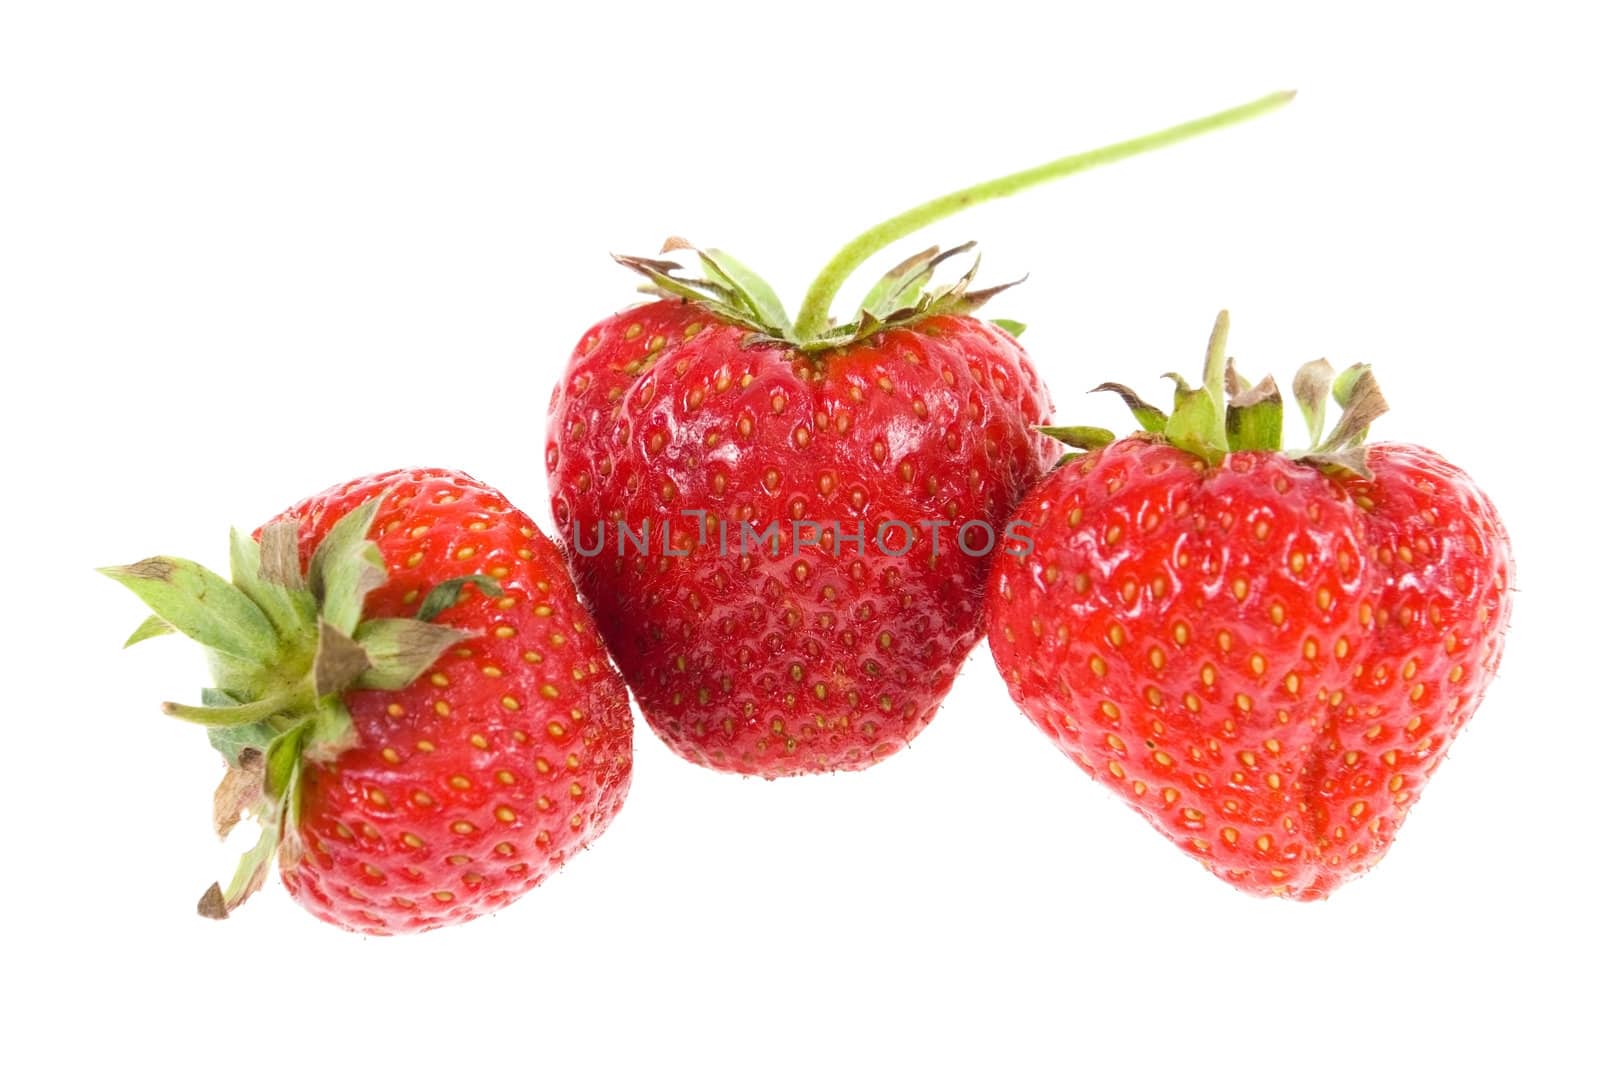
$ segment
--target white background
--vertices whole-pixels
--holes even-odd
[[[4,704],[4,1059],[123,1061],[135,1047],[168,1063],[771,1062],[1392,1063],[1472,1054],[1565,1064],[1593,1054],[1596,728],[1591,404],[1597,393],[1595,100],[1590,36],[1558,8],[1253,7],[1015,6],[990,0],[952,5],[656,5],[8,4],[0,18],[0,352],[5,381],[3,542],[11,635]],[[1393,407],[1378,436],[1428,443],[1472,471],[1503,510],[1521,571],[1504,671],[1383,864],[1321,905],[1251,899],[1210,877],[1069,764],[1009,704],[985,649],[975,652],[941,714],[909,751],[864,774],[769,783],[715,775],[673,758],[641,724],[633,795],[611,831],[546,885],[495,917],[416,938],[366,939],[317,924],[274,883],[226,925],[195,918],[193,900],[233,859],[208,836],[208,794],[220,765],[199,733],[156,712],[201,685],[199,654],[172,641],[118,651],[141,608],[90,568],[166,551],[224,565],[226,533],[344,477],[411,463],[458,466],[498,486],[547,525],[543,414],[566,355],[587,325],[635,298],[608,251],[650,252],[671,232],[735,250],[794,300],[833,249],[869,223],[950,188],[1292,86],[1293,107],[1252,125],[984,207],[927,234],[945,244],[980,237],[990,280],[1032,274],[990,310],[1019,320],[1065,421],[1130,424],[1113,399],[1083,393],[1109,376],[1150,388],[1165,370],[1196,371],[1214,311],[1233,310],[1233,351],[1255,375],[1317,357],[1375,363]]]

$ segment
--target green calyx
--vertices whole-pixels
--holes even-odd
[[[1242,377],[1225,353],[1230,321],[1226,310],[1218,314],[1207,348],[1201,386],[1192,388],[1179,374],[1166,375],[1176,383],[1171,415],[1146,402],[1124,384],[1104,383],[1092,392],[1112,392],[1124,401],[1145,433],[1158,437],[1214,465],[1232,451],[1283,451],[1283,399],[1271,375],[1253,385]],[[1329,362],[1318,359],[1299,368],[1292,387],[1309,431],[1310,447],[1286,452],[1295,459],[1370,477],[1363,445],[1373,420],[1389,409],[1369,365],[1357,363],[1336,376]],[[1091,451],[1114,442],[1116,434],[1096,427],[1040,427],[1039,431],[1075,449]],[[1333,428],[1324,436],[1329,394],[1342,411]]]
[[[831,318],[832,305],[842,287],[869,258],[907,236],[978,203],[1009,196],[1033,186],[1142,154],[1251,119],[1286,105],[1296,95],[1290,90],[1140,137],[1064,157],[935,198],[870,228],[845,245],[827,264],[812,283],[792,322],[771,286],[729,254],[715,249],[700,251],[679,237],[667,240],[661,254],[684,250],[696,252],[703,277],[680,276],[681,264],[660,258],[616,256],[617,261],[649,279],[643,290],[659,297],[689,300],[750,331],[753,341],[770,340],[812,352],[849,345],[891,325],[904,325],[923,317],[945,314],[972,314],[992,297],[1016,282],[977,290],[972,283],[979,263],[976,254],[966,272],[952,283],[930,286],[936,267],[953,257],[973,250],[972,242],[943,252],[934,246],[900,262],[873,285],[852,319],[840,325]],[[994,320],[995,325],[1016,336],[1023,327],[1012,320]]]
[[[341,694],[354,689],[402,690],[429,668],[442,652],[471,634],[429,621],[459,598],[466,583],[491,596],[500,594],[493,581],[478,575],[441,583],[426,596],[416,618],[362,618],[366,595],[387,582],[387,570],[377,545],[367,537],[382,496],[351,511],[330,529],[301,573],[296,522],[273,523],[262,530],[259,542],[235,530],[231,533],[230,581],[192,561],[162,556],[100,571],[135,593],[154,614],[134,631],[126,645],[169,633],[182,633],[206,648],[213,681],[196,705],[165,702],[163,712],[204,726],[229,767],[214,797],[214,825],[222,838],[248,813],[260,824],[261,836],[242,859],[228,889],[212,884],[198,903],[201,915],[223,919],[263,883],[275,854],[285,866],[298,861],[300,786],[303,760],[328,760],[357,740]]]

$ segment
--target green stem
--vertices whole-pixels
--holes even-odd
[[[900,214],[862,233],[842,248],[821,271],[808,290],[795,321],[795,333],[801,344],[812,342],[826,330],[833,301],[850,276],[872,255],[910,234],[977,203],[1008,196],[1039,184],[1131,157],[1254,118],[1289,103],[1295,92],[1282,90],[1249,103],[1147,135],[1065,157],[936,198]]]
[[[165,714],[189,722],[210,727],[230,727],[254,724],[286,711],[309,711],[316,706],[315,690],[308,679],[282,689],[263,699],[243,704],[221,707],[200,707],[167,702],[161,706]]]

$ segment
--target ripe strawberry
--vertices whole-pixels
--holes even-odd
[[[1286,102],[1281,94],[1161,133],[1066,159],[932,201],[858,237],[822,271],[792,324],[770,286],[725,252],[699,252],[704,279],[679,278],[671,261],[618,257],[648,278],[659,301],[613,315],[584,334],[552,399],[547,456],[553,511],[577,580],[651,726],[680,756],[713,768],[769,777],[867,767],[905,746],[930,720],[982,629],[981,598],[990,555],[1006,546],[1005,517],[1059,451],[1030,430],[1051,411],[1047,393],[1014,336],[1020,326],[972,317],[996,289],[975,291],[972,270],[952,285],[924,291],[939,263],[972,247],[914,255],[873,286],[854,321],[837,327],[827,319],[832,300],[851,272],[878,249],[967,205],[1248,118]],[[674,238],[664,252],[691,247]]]
[[[167,713],[206,725],[229,768],[216,797],[217,829],[224,836],[243,814],[254,814],[263,831],[226,892],[214,884],[200,903],[201,914],[221,919],[262,884],[275,851],[290,894],[321,920],[369,934],[409,933],[459,923],[495,910],[530,889],[605,829],[623,802],[631,776],[631,723],[626,694],[552,544],[499,493],[455,471],[401,470],[338,485],[293,506],[250,537],[233,534],[233,584],[191,562],[160,556],[104,572],[138,594],[155,613],[128,642],[177,630],[207,646],[215,680],[201,707],[167,704]]]
[[[1027,495],[1014,518],[1028,524],[1035,551],[995,565],[988,603],[991,649],[1013,697],[1055,743],[1215,874],[1251,892],[1316,900],[1380,859],[1451,742],[1475,711],[1501,658],[1512,578],[1511,546],[1491,504],[1463,472],[1427,449],[1402,443],[1360,447],[1368,424],[1386,408],[1369,369],[1358,365],[1332,383],[1345,412],[1325,444],[1318,444],[1331,369],[1322,361],[1302,369],[1295,383],[1315,443],[1309,453],[1280,453],[1282,404],[1270,377],[1251,390],[1222,360],[1225,313],[1213,338],[1205,387],[1191,391],[1180,379],[1171,419],[1116,385],[1148,432],[1112,442],[1110,433],[1078,427],[1053,433],[1091,452],[1068,460]]]

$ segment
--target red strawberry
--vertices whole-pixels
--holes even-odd
[[[458,472],[406,469],[335,486],[287,510],[250,538],[234,534],[232,584],[191,562],[163,557],[104,571],[139,595],[156,613],[129,642],[177,629],[208,647],[215,679],[202,707],[166,704],[168,713],[204,724],[230,766],[216,799],[217,830],[224,834],[247,812],[259,820],[263,833],[226,892],[214,885],[201,901],[201,914],[222,918],[262,883],[275,851],[289,892],[320,919],[372,935],[411,932],[459,923],[493,911],[526,892],[605,829],[626,796],[631,774],[631,722],[626,696],[554,546],[499,493]]]
[[[1110,443],[1110,433],[1076,428],[1054,433],[1092,451],[1067,461],[1026,496],[1014,518],[1027,525],[1035,550],[994,567],[988,604],[991,649],[1013,697],[1057,745],[1217,875],[1251,892],[1316,900],[1380,859],[1451,742],[1477,708],[1501,657],[1513,566],[1507,536],[1490,503],[1463,472],[1425,448],[1397,443],[1360,447],[1368,423],[1386,408],[1369,369],[1359,365],[1333,383],[1345,413],[1325,444],[1295,455],[1280,453],[1282,405],[1270,378],[1250,390],[1222,361],[1225,315],[1213,337],[1205,388],[1190,391],[1181,381],[1171,420],[1118,385],[1148,432]],[[1322,362],[1303,368],[1294,385],[1317,442],[1331,370]]]
[[[905,746],[929,721],[982,630],[981,599],[991,553],[1005,547],[1005,518],[1058,451],[1031,431],[1051,411],[1047,395],[1008,323],[987,324],[971,315],[995,290],[973,291],[971,272],[952,285],[923,291],[940,262],[971,247],[913,255],[874,286],[853,322],[835,327],[826,318],[834,296],[855,267],[887,244],[972,203],[1241,120],[1287,101],[1279,95],[1152,136],[1072,157],[929,202],[857,238],[821,273],[792,325],[769,286],[731,256],[715,251],[698,254],[706,278],[682,279],[674,262],[618,257],[649,278],[659,301],[615,315],[585,333],[552,400],[547,456],[554,514],[578,582],[651,726],[684,758],[719,769],[768,776],[865,768]],[[690,247],[674,238],[664,252]]]

